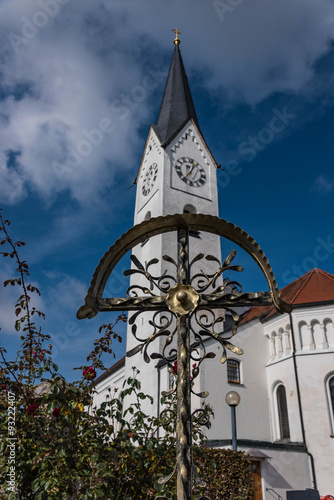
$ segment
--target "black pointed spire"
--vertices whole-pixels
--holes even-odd
[[[192,118],[197,126],[199,127],[197,118],[192,98],[179,47],[179,43],[175,43],[175,47],[169,71],[162,101],[156,126],[156,129],[162,142],[166,144],[180,128],[185,123]]]

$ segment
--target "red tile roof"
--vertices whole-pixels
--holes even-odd
[[[305,304],[313,304],[321,302],[327,302],[334,301],[334,276],[326,272],[316,268],[314,268],[282,289],[280,293],[283,300],[293,306]],[[258,306],[250,309],[241,320],[239,324],[242,324],[259,317],[266,319],[273,315],[276,311],[274,306]]]

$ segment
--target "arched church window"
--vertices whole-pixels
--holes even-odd
[[[329,381],[329,385],[330,395],[332,408],[333,414],[334,412],[334,375]]]
[[[193,214],[197,213],[196,209],[193,205],[189,204],[187,204],[184,206],[183,213],[189,213]],[[201,233],[198,231],[194,230],[190,230],[189,232],[189,236],[190,236],[201,239]]]
[[[196,209],[193,205],[189,204],[187,204],[184,206],[183,213],[197,213]]]
[[[329,403],[330,417],[332,430],[332,434],[334,434],[334,374],[332,374],[328,380],[327,385]]]
[[[236,360],[231,359],[227,359],[227,378],[228,382],[237,383],[241,384],[240,383],[240,362]]]
[[[286,391],[284,385],[280,384],[276,390],[277,406],[280,440],[289,440],[290,438],[289,420],[288,415],[288,411],[286,395]]]

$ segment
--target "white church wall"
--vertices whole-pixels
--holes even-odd
[[[301,352],[306,353],[309,351],[325,352],[334,351],[334,308],[330,305],[322,305],[320,306],[316,306],[294,310],[293,316],[294,320],[294,329],[296,341],[296,348],[297,354]]]
[[[99,408],[102,403],[109,400],[110,401],[115,397],[119,398],[123,385],[125,378],[125,369],[123,364],[121,367],[116,370],[95,386],[95,392],[93,398],[93,408]],[[115,431],[116,433],[118,430],[118,422],[115,420],[113,423]]]
[[[122,367],[107,377],[98,384],[96,385],[95,389],[96,391],[94,395],[93,406],[99,407],[106,399],[107,395],[110,395],[112,399],[116,393],[117,397],[122,389],[123,383],[125,379],[125,374],[124,365]]]
[[[231,342],[244,350],[244,355],[236,356],[228,351],[228,357],[240,361],[241,377],[241,384],[227,382],[227,364],[221,365],[219,361],[222,352],[219,344],[213,342],[207,343],[207,349],[216,353],[216,357],[212,360],[206,360],[203,364],[203,378],[205,382],[200,388],[208,390],[210,394],[206,401],[214,408],[215,418],[212,422],[212,427],[207,434],[208,438],[213,440],[226,439],[231,439],[231,420],[230,409],[225,401],[225,394],[232,390],[238,391],[241,401],[236,410],[238,438],[250,440],[271,441],[271,436],[265,362],[269,353],[269,348],[263,337],[262,325],[255,321],[240,327],[240,332],[236,334]]]
[[[149,132],[144,153],[138,174],[137,185],[137,191],[135,209],[134,224],[137,224],[143,221],[148,211],[150,211],[153,217],[161,215],[162,205],[162,183],[164,159],[165,154],[153,129],[151,128]],[[148,192],[143,190],[145,189],[143,185],[149,169],[153,164],[157,164],[157,175],[151,178],[152,186],[151,190]]]
[[[311,359],[319,356],[299,356],[297,361],[301,382],[301,389],[305,428],[306,440],[308,448],[315,458],[315,466],[317,479],[321,493],[326,494],[334,492],[333,466],[334,462],[334,440],[328,405],[328,397],[326,386],[327,374],[333,373],[334,361],[334,353],[329,356],[323,355],[321,361]]]
[[[277,389],[279,385],[285,386],[290,436],[290,441],[295,442],[302,442],[302,434],[300,420],[297,389],[294,367],[292,356],[293,346],[291,331],[290,319],[288,315],[284,314],[275,317],[265,323],[263,328],[264,334],[270,346],[270,356],[267,362],[267,371],[268,395],[270,403],[271,418],[272,436],[273,441],[281,441],[277,400]]]
[[[192,122],[188,122],[175,139],[166,149],[166,155],[168,158],[169,167],[166,171],[165,182],[165,193],[172,189],[172,195],[165,200],[164,209],[164,215],[177,213],[178,204],[184,200],[188,203],[195,205],[197,213],[206,213],[212,215],[218,215],[218,204],[216,174],[216,170],[213,159],[204,144],[195,126]],[[177,174],[175,168],[173,168],[180,157],[188,157],[197,162],[205,173],[206,179],[204,184],[196,187],[183,182]]]
[[[291,490],[303,490],[308,488],[312,488],[310,465],[310,460],[306,453],[289,450],[261,449],[263,452],[270,456],[270,460],[263,460],[261,464],[262,486],[263,496],[264,500],[271,500],[279,495],[284,499],[286,496],[286,491]],[[273,495],[272,489],[277,494]]]
[[[266,370],[265,361],[269,355],[269,347],[263,335],[263,329],[262,324],[257,321],[239,327],[240,332],[234,338],[234,343],[243,349],[244,353],[241,357],[243,369],[243,379],[244,389],[243,394],[239,393],[244,403],[244,413],[240,412],[239,431],[239,438],[259,440],[270,440],[270,425],[269,410],[266,381]]]
[[[163,202],[162,195],[164,156],[164,152],[152,127],[149,132],[138,176],[134,224],[139,224],[145,220],[161,215]],[[132,366],[136,367],[139,372],[137,376],[142,385],[142,392],[156,398],[158,390],[158,379],[154,361],[148,364],[144,361],[142,353],[138,353],[130,358],[126,358],[125,373],[126,378],[132,376]],[[156,236],[143,242],[135,247],[132,252],[144,267],[152,258],[160,258],[162,251],[162,241],[161,236]],[[141,313],[135,322],[138,328],[139,337],[143,338],[148,336],[153,330],[149,323],[152,318],[152,313]],[[127,353],[139,344],[132,332],[132,326],[129,321],[133,314],[129,313],[128,318],[126,349]],[[130,285],[137,285],[148,288],[150,283],[144,276],[136,274],[130,278]],[[161,261],[149,268],[149,272],[158,277],[161,273]],[[155,409],[146,401],[144,406],[148,414],[154,414]],[[130,269],[137,269],[133,262]],[[145,295],[137,289],[138,295]],[[149,177],[151,184],[145,183]],[[153,173],[150,175],[150,167]]]
[[[294,370],[293,361],[291,357],[273,362],[267,366],[268,396],[269,396],[271,413],[272,437],[272,441],[281,441],[277,399],[277,387],[282,384],[285,388],[286,394],[288,418],[289,423],[290,435],[289,441],[294,442],[302,442],[302,436],[299,412],[298,399]]]
[[[334,442],[331,418],[329,397],[326,382],[330,373],[334,372],[334,354],[331,342],[331,332],[334,316],[334,310],[332,306],[322,305],[295,309],[292,314],[292,324],[296,347],[296,367],[298,375],[307,449],[314,457],[317,484],[322,495],[334,491],[334,482],[332,476],[332,470],[334,454]],[[268,389],[271,400],[273,431],[273,440],[279,439],[277,408],[275,397],[275,384],[283,383],[286,389],[291,441],[302,441],[303,437],[299,411],[295,372],[292,355],[292,351],[286,355],[276,352],[275,358],[271,357],[267,365],[268,377]],[[289,325],[285,317],[279,317],[278,319],[266,322],[264,329],[268,339],[272,337],[272,332],[278,332],[280,328],[287,332]]]
[[[325,352],[321,346],[316,350],[305,353],[301,351],[296,358],[300,384],[301,397],[304,419],[306,442],[309,450],[315,458],[315,467],[317,480],[320,491],[323,494],[333,493],[334,489],[333,469],[334,457],[334,443],[332,417],[328,389],[326,385],[329,376],[334,373],[334,352],[329,350]]]
[[[193,213],[201,213],[213,215],[218,215],[218,202],[217,193],[216,170],[211,157],[198,132],[192,122],[188,122],[183,128],[178,135],[166,149],[166,161],[164,173],[164,192],[163,215],[178,213],[183,213],[186,206],[193,206]],[[192,159],[202,167],[206,176],[206,181],[204,185],[195,187],[183,182],[177,174],[174,167],[179,157],[187,157]],[[189,241],[190,261],[199,253],[211,254],[221,260],[220,238],[213,234],[200,232],[200,239],[190,236]],[[206,261],[200,261],[192,270],[192,275],[204,267],[207,272],[215,272],[217,268],[217,264]],[[176,246],[167,233],[163,238],[165,243],[164,250],[168,248],[172,255],[176,257]]]

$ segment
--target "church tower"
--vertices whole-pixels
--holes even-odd
[[[176,37],[174,50],[157,122],[150,127],[136,181],[137,187],[134,221],[135,225],[154,217],[178,213],[200,213],[218,216],[218,204],[216,170],[217,165],[201,133],[181,55],[178,36]],[[146,240],[133,249],[133,253],[144,267],[154,258],[160,261],[150,267],[150,272],[156,276],[161,276],[167,269],[167,274],[175,274],[175,268],[162,259],[163,254],[176,259],[176,233],[166,233]],[[133,358],[126,358],[126,377],[131,376],[133,365],[141,371],[139,377],[144,392],[160,399],[159,390],[165,390],[168,385],[168,376],[167,367],[163,374],[164,380],[160,380],[156,362],[145,363],[140,353]],[[189,231],[190,262],[199,253],[210,254],[221,260],[220,238],[212,234]],[[137,322],[137,337],[147,337],[149,333],[149,323],[153,313],[142,313]],[[132,336],[131,325],[128,324],[126,352],[132,350],[139,342]],[[134,273],[131,277],[130,285],[148,286],[148,281]],[[216,271],[218,264],[205,261],[206,272]],[[161,352],[162,345],[156,341],[152,348],[153,352]],[[194,271],[202,269],[204,264],[202,260]]]
[[[175,46],[156,126],[151,124],[137,178],[137,191],[134,223],[137,224],[150,217],[178,213],[188,210],[192,212],[200,212],[218,216],[218,208],[216,174],[216,163],[204,139],[200,130],[193,102],[178,43]]]

